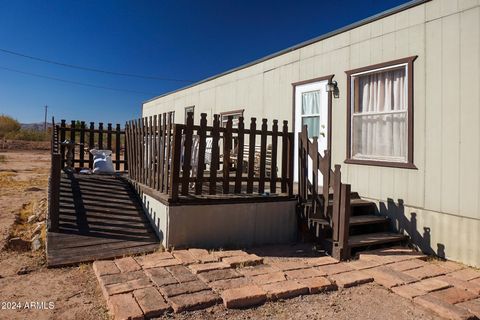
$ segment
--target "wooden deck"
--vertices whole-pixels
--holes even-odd
[[[48,266],[60,266],[96,260],[155,251],[159,246],[159,241],[143,211],[140,200],[135,192],[127,182],[118,176],[80,175],[69,175],[62,173],[60,192],[60,204],[59,227],[58,232],[47,232],[47,260]]]

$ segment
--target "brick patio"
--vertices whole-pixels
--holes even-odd
[[[181,312],[202,309],[221,303],[227,308],[247,308],[280,299],[289,299],[300,295],[315,294],[374,282],[399,295],[443,317],[450,319],[474,319],[480,316],[480,271],[447,261],[426,261],[426,256],[403,248],[390,248],[362,253],[357,260],[350,262],[339,262],[329,257],[305,257],[290,255],[283,257],[262,254],[261,250],[254,253],[238,250],[209,252],[202,249],[194,249],[169,252],[160,252],[142,256],[94,262],[93,267],[112,315],[116,319],[146,319],[159,316],[167,312]]]

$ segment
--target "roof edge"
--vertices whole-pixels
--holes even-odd
[[[184,90],[229,74],[249,67],[273,58],[299,49],[314,43],[321,41],[339,34],[359,27],[364,25],[389,16],[411,8],[431,1],[433,0],[413,0],[408,2],[384,11],[353,23],[335,30],[329,32],[309,40],[307,40],[298,44],[276,52],[242,65],[212,76],[206,78],[186,86],[165,93],[147,100],[142,103],[142,110],[144,104],[151,102],[155,100],[169,95]]]

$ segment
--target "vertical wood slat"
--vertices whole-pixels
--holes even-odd
[[[89,131],[89,151],[93,149],[95,149],[94,129],[94,122],[90,122]],[[93,169],[93,155],[90,151],[89,153],[89,168],[92,169]]]
[[[116,170],[120,170],[120,163],[121,141],[120,128],[120,124],[116,124],[115,133],[115,166]],[[125,145],[127,142],[126,136],[127,134],[127,128],[125,128]],[[124,158],[126,158],[127,152],[126,148],[125,147],[124,154]],[[124,169],[125,171],[125,166]]]
[[[169,186],[171,186],[170,179],[171,174],[170,169],[170,165],[174,166],[173,165],[172,161],[172,147],[171,143],[172,137],[172,114],[170,111],[167,115],[167,125],[166,129],[167,129],[165,136],[166,142],[165,159],[164,180],[164,193],[169,193]],[[180,163],[177,164],[180,165]]]
[[[152,179],[153,181],[152,188],[157,190],[158,184],[158,178],[157,174],[159,162],[158,157],[158,150],[157,146],[158,146],[157,140],[159,135],[158,132],[159,129],[157,125],[157,115],[153,115],[152,126],[152,169],[151,167],[152,173]]]
[[[101,151],[103,148],[103,123],[101,122],[99,123],[98,132],[98,146]]]
[[[237,163],[236,172],[235,187],[234,192],[237,193],[241,193],[242,189],[243,164],[244,150],[244,118],[239,116],[238,125],[237,148]]]
[[[173,203],[174,202],[178,201],[180,168],[181,152],[182,129],[182,125],[177,124],[173,124],[173,130],[172,153],[172,160],[171,167],[172,165],[172,170],[170,178],[170,189],[169,193]]]
[[[341,193],[340,191],[341,196],[339,218],[339,226],[338,224],[339,230],[339,246],[341,249],[341,259],[344,260],[348,259],[350,254],[350,250],[348,246],[349,228],[350,214],[351,214],[350,210],[351,184],[342,184],[341,187]]]
[[[249,148],[248,169],[247,191],[247,193],[253,193],[253,183],[255,171],[255,151],[256,129],[256,118],[251,118],[250,128],[249,143]]]
[[[128,170],[128,157],[127,150],[128,144],[126,138],[126,134],[124,131],[124,145],[123,150],[124,148],[124,158],[123,169],[124,171]],[[119,136],[120,146],[119,151],[121,155],[121,139]],[[119,128],[120,130],[120,126],[118,124]],[[120,162],[120,158],[119,156],[119,160]]]
[[[152,175],[153,171],[152,172],[153,164],[153,133],[152,116],[149,116],[148,119],[146,134],[147,156],[146,168],[147,174],[147,184],[149,187],[153,187],[153,179]]]
[[[60,144],[61,162],[61,167],[62,169],[65,165],[65,146],[61,144],[62,143],[65,141],[66,122],[67,121],[62,119],[61,122],[60,127]]]
[[[80,137],[79,142],[80,144],[79,149],[79,153],[80,167],[82,168],[84,167],[85,159],[84,161],[85,153],[85,123],[86,122],[82,121],[80,123]]]
[[[324,209],[323,216],[324,218],[328,218],[328,205],[329,201],[330,179],[330,164],[328,160],[329,158],[330,160],[330,153],[329,149],[324,151],[324,156],[321,162],[323,178],[323,190],[322,190],[324,202]]]
[[[230,172],[231,161],[230,156],[231,152],[232,134],[232,118],[233,117],[229,116],[227,122],[226,129],[224,133],[223,140],[223,194],[229,194]]]
[[[130,126],[128,121],[127,121],[124,126],[125,137],[124,142],[125,140],[125,145],[127,146],[124,151],[124,157],[126,157],[130,155],[130,145],[128,142],[128,141],[131,137],[130,130]],[[133,175],[131,170],[130,169],[128,173],[131,178],[133,178]],[[116,134],[116,138],[117,140],[117,136]],[[117,127],[119,126],[118,124]],[[117,142],[116,143],[117,145]]]
[[[107,150],[112,150],[112,125],[113,124],[109,123],[107,125]]]
[[[164,187],[164,165],[165,143],[166,121],[166,116],[164,112],[163,114],[159,115],[158,123],[159,123],[159,157],[159,166],[158,177],[159,181],[158,190],[163,193]]]
[[[182,182],[181,195],[188,195],[189,187],[189,181],[191,170],[192,149],[193,129],[193,113],[187,113],[187,120],[186,127],[184,131],[184,136],[183,165]]]
[[[288,134],[289,139],[288,140],[288,149],[287,147],[288,153],[288,195],[292,197],[294,193],[293,189],[294,181],[294,162],[295,152],[294,148],[295,142],[294,135],[293,131]]]
[[[286,194],[287,190],[287,181],[288,165],[287,160],[288,162],[288,121],[283,121],[282,136],[282,166],[281,164],[282,169],[281,178],[281,192]],[[300,138],[298,139],[299,147],[298,151],[299,150],[298,154],[300,157]],[[299,157],[298,169],[301,170],[300,167],[300,159]]]
[[[143,184],[146,184],[147,179],[146,178],[147,173],[146,170],[146,161],[147,159],[146,154],[147,150],[146,145],[146,125],[147,119],[142,117],[141,122],[140,132],[141,144],[141,160],[142,176],[141,180]]]
[[[335,165],[334,176],[334,184],[333,189],[334,195],[333,201],[332,218],[332,226],[333,230],[332,241],[339,241],[339,232],[340,214],[341,184],[341,180],[340,165]]]
[[[210,170],[209,193],[211,195],[215,195],[217,190],[216,182],[217,176],[217,172],[219,168],[219,147],[220,131],[219,133],[220,127],[220,122],[219,115],[215,113],[214,118],[213,125],[211,134],[212,138],[212,142],[211,161]]]
[[[260,149],[260,179],[259,183],[258,192],[263,195],[265,188],[266,164],[267,139],[267,119],[262,119],[261,134],[261,139],[260,137],[261,142]]]
[[[270,192],[272,193],[276,193],[277,171],[277,163],[278,141],[278,120],[273,120],[272,133],[272,144],[271,155],[270,188]]]
[[[75,167],[75,160],[76,138],[75,129],[76,125],[76,121],[72,120],[71,122],[70,129],[70,141],[74,143],[72,150],[72,167]]]
[[[312,161],[312,166],[311,170],[312,176],[312,210],[314,214],[316,214],[318,210],[317,206],[318,192],[318,164],[319,166],[318,159],[318,139],[317,137],[313,137],[312,148],[312,155],[314,155]]]
[[[135,134],[136,153],[135,158],[136,156],[136,176],[137,176],[136,180],[140,183],[142,178],[142,174],[141,159],[142,159],[141,154],[142,153],[141,144],[140,130],[141,126],[141,120],[140,118],[136,120],[135,129],[134,128]]]
[[[195,194],[198,195],[202,194],[203,180],[205,165],[206,141],[207,113],[201,113],[200,128],[197,132],[199,138],[198,151],[197,168],[197,172],[195,186]]]

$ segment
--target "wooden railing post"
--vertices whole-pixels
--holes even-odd
[[[260,162],[259,183],[258,192],[263,195],[265,187],[266,167],[266,162],[267,140],[267,122],[268,120],[264,118],[265,119],[262,119],[261,131],[260,144]]]
[[[58,231],[59,227],[59,208],[60,190],[61,168],[61,163],[62,161],[61,154],[57,153],[52,153],[51,158],[51,170],[49,180],[49,190],[48,195],[49,199],[48,204],[49,202],[48,212],[49,216],[48,223],[48,230],[54,232]]]
[[[223,138],[223,194],[229,194],[230,172],[230,167],[231,161],[230,157],[231,153],[232,137],[232,118],[233,117],[229,116],[227,122],[226,130],[225,130]]]
[[[183,125],[173,124],[173,133],[172,150],[171,169],[169,193],[172,202],[177,202],[179,194],[179,183],[180,169],[181,149],[182,131]]]
[[[351,208],[350,206],[351,188],[350,184],[342,184],[341,189],[341,194],[339,228],[339,236],[338,245],[340,252],[340,260],[346,260],[350,258],[350,249],[348,244],[349,232],[349,228],[350,212]]]
[[[197,132],[199,139],[198,150],[197,165],[197,169],[195,187],[195,194],[198,195],[202,194],[203,184],[204,171],[205,167],[206,139],[207,115],[206,113],[201,113],[200,128]]]
[[[333,229],[333,234],[332,239],[335,243],[339,241],[339,228],[340,218],[341,184],[341,178],[340,165],[335,165],[334,175],[333,196],[333,202],[332,215],[331,226]]]
[[[256,128],[256,118],[251,117],[251,121],[250,125],[249,146],[248,171],[247,192],[248,193],[252,193],[253,191],[253,185],[255,166],[255,148],[256,132],[255,134]]]
[[[215,113],[214,118],[213,125],[211,133],[212,137],[212,142],[211,161],[210,170],[209,193],[211,195],[216,195],[216,186],[217,172],[219,168],[219,128],[220,124],[219,115]]]
[[[270,192],[272,193],[276,193],[277,173],[277,164],[278,142],[278,120],[273,120],[272,133],[272,144],[271,155],[270,176]]]
[[[189,182],[191,170],[192,166],[191,165],[192,153],[193,121],[193,113],[189,112],[187,116],[187,120],[186,127],[184,131],[184,139],[183,162],[182,186],[181,191],[182,195],[188,195],[189,187]]]

